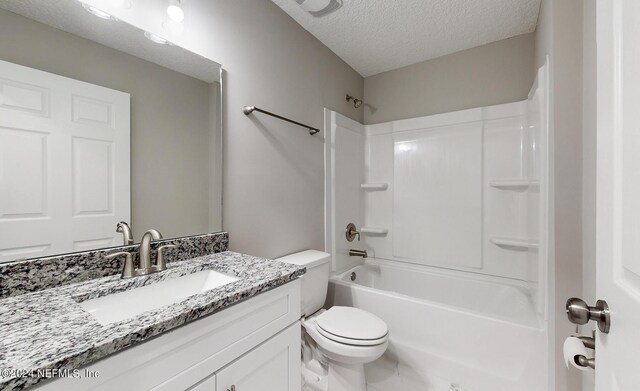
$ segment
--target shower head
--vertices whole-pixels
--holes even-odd
[[[355,97],[348,94],[346,96],[346,101],[348,102],[353,101],[354,107],[355,108],[359,108],[362,106],[363,102],[362,100],[355,98]]]

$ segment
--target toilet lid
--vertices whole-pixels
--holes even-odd
[[[320,333],[328,338],[343,343],[350,343],[356,345],[373,345],[383,343],[386,339],[388,332],[388,328],[385,322],[378,317],[366,311],[357,308],[349,307],[334,306],[316,318],[316,324]]]

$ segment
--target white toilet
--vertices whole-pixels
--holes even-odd
[[[386,351],[388,344],[388,328],[385,322],[373,314],[356,308],[335,306],[327,310],[322,309],[326,298],[330,269],[330,254],[313,250],[309,250],[279,258],[278,260],[307,267],[307,273],[302,276],[301,309],[303,316],[302,323],[307,335],[314,341],[321,361],[327,368],[326,378],[323,378],[320,368],[315,371],[316,376],[313,380],[305,379],[309,390],[336,391],[366,391],[366,385],[363,365],[379,358]],[[303,372],[309,369],[304,367],[310,360],[305,363],[303,357]],[[303,346],[305,336],[303,332]]]

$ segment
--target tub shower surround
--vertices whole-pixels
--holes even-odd
[[[539,391],[546,388],[549,377],[549,312],[554,301],[548,287],[550,229],[549,212],[548,64],[540,68],[528,100],[365,126],[331,111],[325,111],[327,246],[333,255],[333,268],[341,275],[330,280],[327,305],[350,305],[375,314],[389,326],[390,346],[382,359],[368,365],[366,371],[370,388],[378,390],[402,390],[446,389]],[[353,222],[363,235],[358,244],[345,240],[344,228]],[[366,260],[348,256],[350,248],[366,250],[372,255]],[[411,322],[407,322],[405,314],[411,314]]]
[[[116,259],[105,259],[110,254],[125,251],[132,253],[134,261],[137,265],[139,245],[129,245],[117,247],[24,260],[0,264],[0,299],[4,298],[85,281],[120,274],[123,268],[124,256]],[[179,238],[163,239],[152,243],[153,251],[160,246],[171,244],[179,246],[165,251],[168,262],[174,262],[226,251],[228,247],[228,232],[215,233]],[[151,252],[152,261],[155,262],[156,251]]]
[[[124,280],[116,275],[5,298],[0,301],[0,370],[22,373],[35,373],[35,376],[11,377],[0,377],[0,390],[19,390],[44,380],[36,375],[38,370],[57,369],[76,369],[152,337],[190,322],[293,280],[306,272],[306,268],[286,263],[227,251],[187,260],[171,262],[164,272]],[[212,270],[240,277],[238,281],[189,297],[181,302],[143,313],[136,317],[104,326],[78,305],[83,301],[204,270]]]

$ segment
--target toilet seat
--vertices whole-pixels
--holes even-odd
[[[328,332],[320,327],[317,327],[317,331],[323,336],[328,339],[338,343],[357,346],[372,346],[379,345],[387,341],[387,335],[384,336],[378,339],[372,340],[351,339],[338,336],[332,334]]]
[[[381,356],[387,348],[388,344],[388,335],[383,338],[383,343],[376,345],[360,345],[341,343],[328,338],[321,334],[315,318],[310,318],[303,321],[303,326],[308,334],[315,342],[323,355],[330,359],[343,364],[358,364],[370,362]]]
[[[387,341],[388,329],[386,323],[376,316],[370,313],[357,308],[336,306],[328,310],[317,316],[315,320],[317,330],[321,335],[330,340],[340,343],[359,346],[373,346],[382,344]]]
[[[328,375],[328,389],[335,391],[366,391],[366,384],[364,369],[364,365],[380,358],[387,349],[389,342],[389,336],[388,329],[385,323],[374,315],[358,309],[341,309],[341,307],[335,307],[331,309],[318,311],[311,316],[302,320],[302,325],[307,335],[313,340],[323,362],[327,363]],[[322,324],[326,329],[321,328],[318,323]],[[323,318],[326,313],[330,315]],[[349,319],[354,322],[349,324]],[[330,333],[327,329],[334,332]]]

